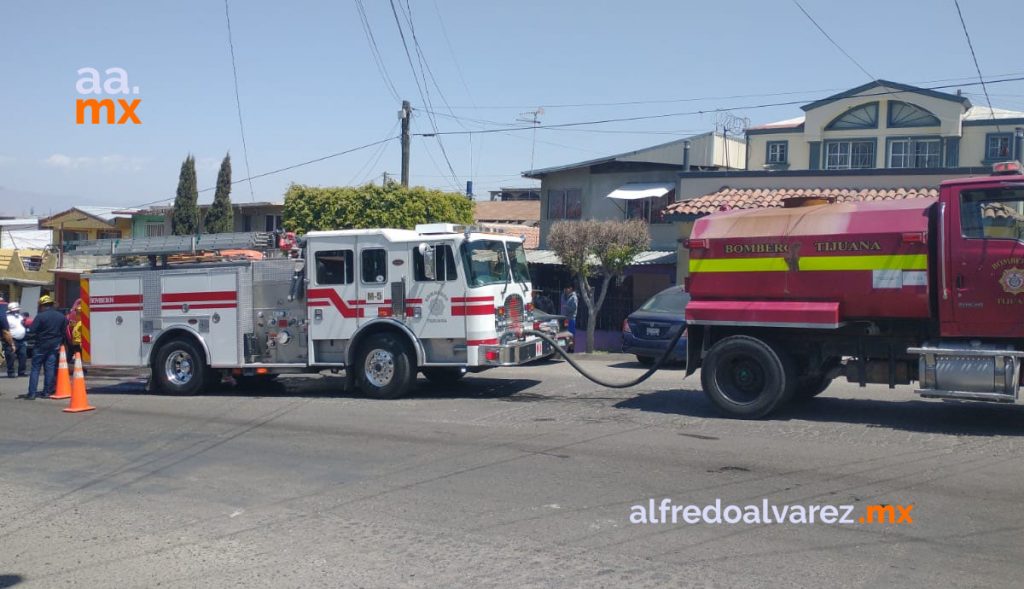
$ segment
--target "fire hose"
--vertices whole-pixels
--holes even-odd
[[[618,389],[633,387],[645,381],[661,368],[667,360],[684,333],[685,329],[681,327],[669,344],[666,350],[646,372],[635,379],[622,383],[607,382],[589,373],[576,362],[568,353],[561,349],[558,343],[545,333],[531,329],[524,329],[522,334],[536,336],[553,346],[554,350],[566,360],[576,371],[589,380],[601,386]]]

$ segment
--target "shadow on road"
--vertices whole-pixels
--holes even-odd
[[[206,390],[198,396],[263,398],[267,397],[290,398],[369,398],[359,390],[346,390],[346,379],[342,376],[283,378],[261,382],[249,382],[236,386],[227,381]],[[419,377],[415,390],[406,398],[445,399],[498,399],[511,397],[540,384],[539,380],[523,379],[504,379],[467,375],[462,381],[448,385],[438,385]],[[147,391],[144,379],[134,380],[89,388],[89,395],[98,394],[172,396],[164,393]]]
[[[813,422],[863,424],[867,426],[912,432],[980,436],[1024,436],[1024,407],[952,401],[884,400],[819,397],[806,402],[793,404],[768,418],[768,421],[803,420]],[[616,408],[708,418],[723,418],[702,392],[681,390],[663,390],[634,397],[617,403]]]
[[[11,587],[19,584],[25,580],[23,576],[15,574],[0,574],[0,589]]]

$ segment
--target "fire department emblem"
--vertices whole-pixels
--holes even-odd
[[[428,296],[428,309],[430,317],[439,317],[445,315],[448,308],[448,298],[443,292],[435,292]]]
[[[1024,292],[1024,269],[1014,267],[1005,269],[999,282],[1005,292],[1016,295]]]

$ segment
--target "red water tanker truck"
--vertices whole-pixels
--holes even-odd
[[[813,198],[790,199],[783,208],[719,212],[697,220],[687,244],[690,253],[688,287],[692,299],[685,310],[688,328],[688,375],[701,368],[702,387],[712,402],[727,415],[741,418],[761,418],[793,400],[808,399],[822,392],[841,374],[851,382],[896,385],[918,382],[916,392],[923,397],[1011,403],[1018,399],[1024,343],[1024,178],[1016,161],[996,165],[992,176],[949,180],[941,184],[938,198],[832,203]]]

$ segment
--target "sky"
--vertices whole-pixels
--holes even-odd
[[[224,0],[177,0],[172,2],[0,0],[0,215],[47,214],[78,205],[106,205],[131,208],[173,200],[181,162],[190,153],[196,157],[199,189],[213,187],[221,157],[230,152],[235,181],[390,139],[383,143],[234,185],[233,201],[281,201],[290,183],[337,186],[377,181],[400,172],[399,111],[402,98],[413,103],[412,133],[458,133],[411,139],[411,183],[461,192],[471,179],[478,199],[500,186],[535,186],[521,171],[610,155],[713,130],[728,113],[756,124],[802,115],[799,105],[879,78],[928,87],[958,83],[975,105],[986,103],[953,0],[861,0],[853,4],[822,0],[799,0],[802,6],[851,58],[835,47],[791,0],[735,0],[727,2],[676,0],[523,0],[512,2],[465,0],[228,0],[242,123],[240,129]],[[1024,76],[1017,52],[1019,0],[960,0],[982,74],[987,81]],[[134,110],[141,124],[75,124],[75,100],[106,97],[141,100]],[[79,95],[80,68],[123,68],[137,95]],[[1024,111],[1024,80],[988,84],[992,105]],[[641,119],[549,129],[542,126],[633,117]],[[521,121],[543,108],[538,131]],[[212,190],[200,193],[200,202],[212,201]],[[367,27],[380,57],[376,62]]]

